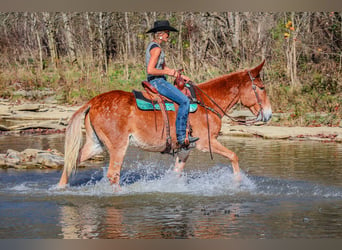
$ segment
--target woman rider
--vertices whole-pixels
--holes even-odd
[[[153,39],[147,47],[145,57],[147,69],[147,81],[151,83],[158,91],[162,95],[170,99],[179,105],[176,121],[176,132],[178,144],[182,147],[187,147],[188,145],[185,141],[188,116],[189,115],[190,101],[188,97],[184,95],[181,91],[172,84],[166,80],[166,75],[174,77],[178,77],[180,73],[177,70],[166,67],[165,62],[165,54],[160,45],[167,42],[169,37],[169,32],[178,32],[178,30],[170,26],[169,22],[166,20],[161,20],[154,22],[154,27],[146,33],[153,33]],[[199,138],[188,135],[189,143],[196,142]],[[191,80],[187,77],[183,75],[181,76],[187,81]]]

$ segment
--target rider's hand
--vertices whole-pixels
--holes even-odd
[[[174,70],[173,76],[176,78],[180,76],[187,82],[190,81],[190,78],[186,76],[181,74],[178,70]]]
[[[186,82],[189,82],[190,80],[190,78],[184,75],[181,75],[182,78],[185,79]]]

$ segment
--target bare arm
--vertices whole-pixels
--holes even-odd
[[[175,70],[164,67],[164,69],[158,69],[155,67],[157,63],[159,56],[161,52],[161,48],[157,47],[155,47],[150,51],[151,57],[149,63],[147,67],[147,73],[151,75],[164,75],[175,76],[176,72]]]
[[[149,63],[147,67],[147,73],[151,75],[167,75],[171,76],[176,77],[180,74],[179,73],[177,70],[168,68],[164,65],[163,69],[158,69],[155,67],[157,63],[159,56],[161,52],[161,48],[157,47],[154,47],[150,52],[151,57]],[[182,76],[186,81],[190,80],[189,78],[183,75]]]

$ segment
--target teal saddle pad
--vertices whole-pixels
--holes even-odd
[[[160,106],[159,105],[155,100],[152,105],[152,101],[144,97],[141,91],[138,91],[134,90],[132,91],[135,97],[136,101],[137,107],[141,110],[147,111],[160,110]],[[165,101],[166,110],[169,111],[175,111],[175,107],[173,102],[171,102]],[[190,103],[190,112],[194,112],[197,110],[198,106],[198,104],[196,103]]]

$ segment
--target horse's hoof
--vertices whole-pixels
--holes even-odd
[[[63,190],[67,189],[68,185],[69,184],[58,184],[55,186],[56,190]]]
[[[111,185],[118,185],[118,184],[120,180],[120,175],[117,173],[113,173],[115,174],[107,174],[107,177]]]
[[[242,177],[240,173],[235,173],[234,176],[234,181],[237,183],[241,183],[242,181]]]
[[[120,185],[118,184],[112,184],[112,188],[114,193],[116,193],[122,191],[122,189]]]

